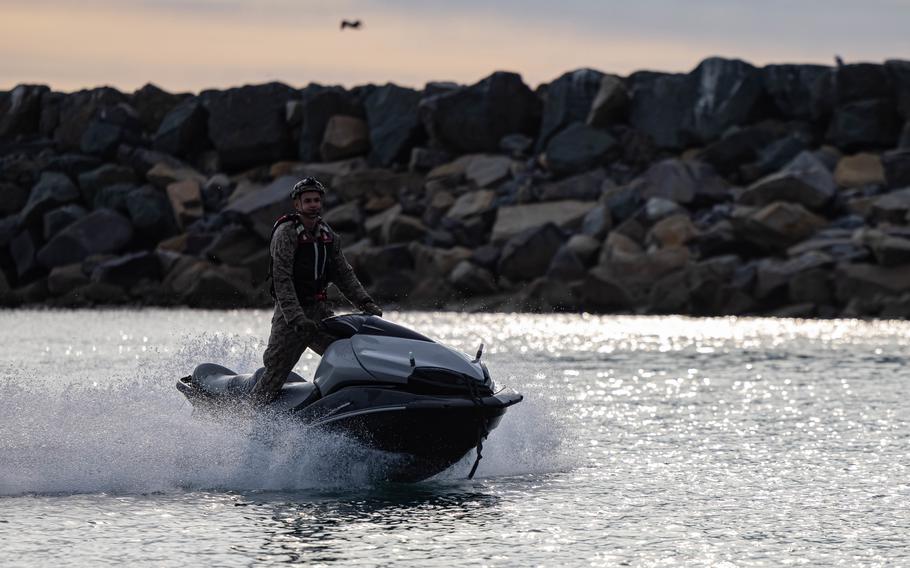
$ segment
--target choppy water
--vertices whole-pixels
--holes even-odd
[[[145,311],[0,312],[0,566],[145,564],[243,566],[299,561],[311,565],[491,566],[614,565],[653,566],[910,566],[910,403],[905,365],[910,323],[886,322],[601,317],[558,315],[389,314],[392,318],[472,354],[481,339],[487,344],[486,360],[497,382],[525,393],[526,401],[510,410],[486,446],[477,479],[467,482],[468,459],[435,479],[417,485],[375,484],[370,475],[387,458],[337,437],[311,435],[276,417],[215,423],[196,420],[172,384],[198,362],[212,359],[244,371],[258,367],[270,313],[256,312]],[[297,371],[311,374],[317,358],[303,358]]]

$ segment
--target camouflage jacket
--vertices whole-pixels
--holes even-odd
[[[326,223],[320,221],[313,234],[305,230],[301,224],[291,221],[280,223],[274,230],[270,246],[272,265],[271,269],[276,305],[289,325],[294,326],[304,324],[313,311],[310,306],[305,306],[306,300],[298,296],[301,280],[312,285],[315,279],[321,284],[334,283],[348,300],[356,306],[361,307],[372,300],[359,281],[343,254],[341,240]],[[321,266],[321,274],[315,274],[299,269],[298,247],[309,246],[314,242],[319,244],[323,254],[321,258],[317,252],[315,259],[317,266]],[[298,262],[297,274],[295,272],[295,258]]]

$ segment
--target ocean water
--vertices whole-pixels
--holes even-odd
[[[413,485],[376,482],[375,473],[390,458],[342,437],[314,434],[279,416],[225,417],[216,421],[197,418],[172,384],[201,361],[215,361],[244,372],[259,366],[270,314],[262,311],[121,310],[113,311],[0,311],[0,566],[101,566],[127,563],[149,566],[263,566],[299,562],[307,565],[432,566],[910,566],[910,392],[906,366],[910,324],[905,322],[815,321],[772,319],[422,313],[391,313],[386,316],[473,355],[482,340],[493,379],[526,395],[490,436],[475,480],[466,480],[473,456],[433,479]],[[307,353],[295,370],[311,375],[319,359]]]

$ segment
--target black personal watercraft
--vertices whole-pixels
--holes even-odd
[[[523,397],[517,393],[494,392],[494,384],[485,365],[481,362],[482,344],[475,359],[404,327],[374,316],[348,313],[323,320],[324,329],[337,338],[326,350],[311,383],[292,372],[271,409],[290,413],[309,426],[346,434],[375,449],[398,454],[400,458],[387,472],[386,478],[395,481],[419,481],[439,473],[460,460],[473,448],[477,447],[477,457],[469,477],[473,476],[481,455],[482,441],[499,423],[508,407],[520,402]],[[246,399],[264,369],[248,374],[239,374],[218,364],[204,363],[177,383],[177,387],[198,410]]]

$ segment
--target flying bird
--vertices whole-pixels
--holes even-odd
[[[361,27],[362,23],[360,20],[355,20],[351,21],[347,20],[342,20],[341,22],[340,29],[343,30],[346,28],[350,28],[358,31]]]

